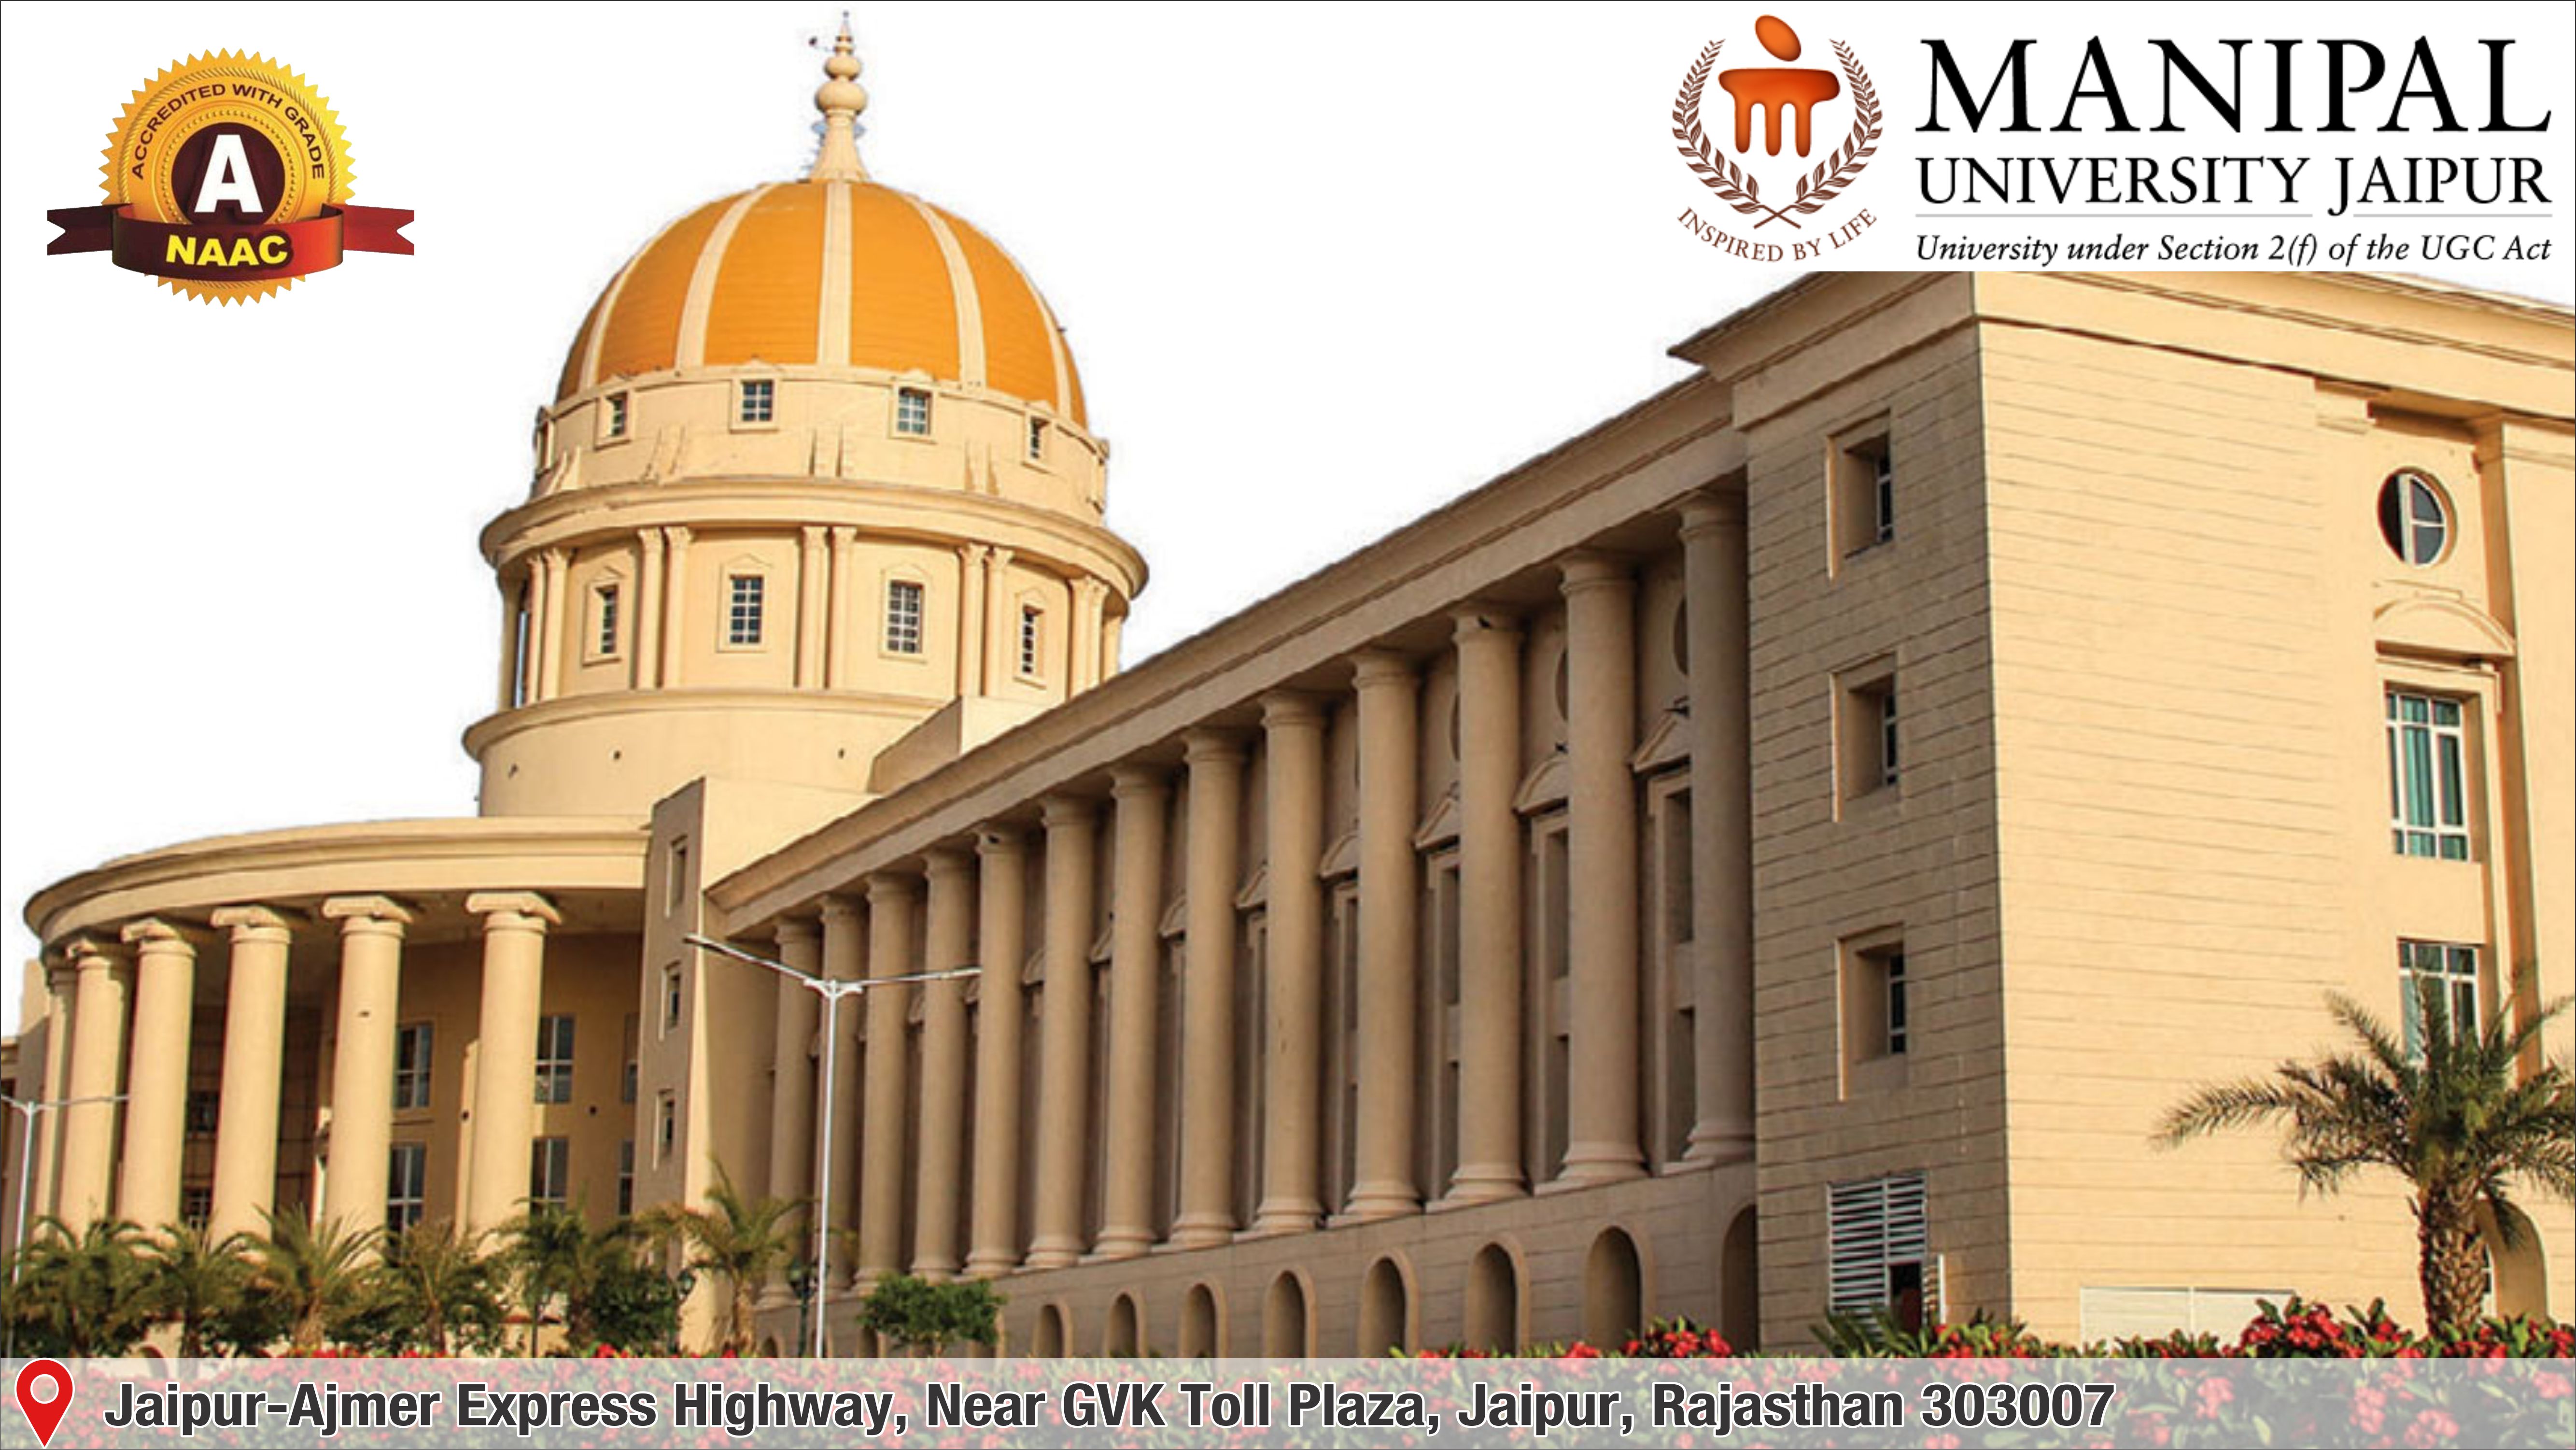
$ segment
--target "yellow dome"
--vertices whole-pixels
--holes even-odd
[[[564,362],[557,401],[608,381],[684,368],[758,365],[843,367],[922,374],[1044,404],[1087,427],[1079,376],[1050,310],[1009,255],[963,219],[905,193],[861,179],[810,178],[760,187],[706,204],[669,224],[625,266],[590,310]]]

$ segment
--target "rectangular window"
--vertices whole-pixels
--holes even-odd
[[[1904,1060],[1911,1046],[1910,970],[1903,937],[1893,928],[1881,928],[1844,941],[1840,947],[1840,1032],[1845,1096],[1892,1089],[1904,1085]]]
[[[674,964],[664,967],[662,978],[662,1002],[661,1031],[666,1034],[677,1029],[680,1024],[684,1000],[681,968]]]
[[[206,1089],[192,1089],[187,1092],[185,1112],[187,1137],[211,1137],[216,1133],[220,1117],[220,1097],[218,1091]]]
[[[603,436],[609,439],[624,438],[628,431],[628,395],[622,392],[608,395],[605,401]]]
[[[210,1186],[192,1186],[183,1189],[181,1199],[181,1216],[183,1223],[191,1227],[201,1228],[207,1225],[211,1217],[212,1192]]]
[[[1840,798],[1848,801],[1897,787],[1900,781],[1900,744],[1898,694],[1893,665],[1883,661],[1846,673],[1840,678],[1836,714],[1836,763]]]
[[[400,1233],[419,1222],[425,1214],[428,1147],[424,1142],[398,1142],[391,1145],[390,1152],[385,1223],[389,1233]]]
[[[2461,700],[2391,690],[2386,697],[2386,724],[2393,848],[2402,855],[2460,861],[2469,859],[2465,709]]]
[[[763,639],[765,577],[757,574],[738,574],[729,577],[726,624],[726,644],[733,646],[758,646]]]
[[[1027,458],[1034,462],[1042,462],[1045,458],[1049,428],[1045,420],[1033,417],[1028,420],[1027,433]]]
[[[575,1030],[575,1019],[569,1015],[550,1015],[541,1018],[538,1029],[534,1102],[545,1104],[563,1104],[572,1101]]]
[[[398,1025],[395,1048],[393,1106],[396,1111],[428,1109],[430,1105],[432,1058],[434,1032],[432,1023],[421,1022]]]
[[[744,424],[766,424],[774,421],[775,382],[768,379],[751,379],[740,382],[738,421]]]
[[[1892,1056],[1906,1054],[1908,1037],[1906,958],[1902,948],[1898,947],[1879,953],[1878,968],[1883,994],[1885,1022],[1883,1041],[1885,1054]]]
[[[630,1013],[623,1018],[622,1038],[623,1042],[620,1100],[622,1104],[633,1105],[638,1099],[640,1039],[638,1014]]]
[[[532,605],[529,588],[524,586],[513,609],[511,624],[511,649],[510,702],[513,707],[525,706],[531,698],[534,661],[531,652],[533,625]]]
[[[657,1165],[668,1161],[676,1149],[677,1135],[676,1099],[672,1093],[666,1091],[658,1094],[655,1122],[655,1161]]]
[[[2424,1039],[2426,995],[2430,995],[2447,1021],[2454,1038],[2473,1037],[2481,1030],[2481,1015],[2478,950],[2474,945],[2403,940],[2398,943],[2405,1045],[2409,1053],[2420,1053]]]
[[[689,858],[689,842],[684,836],[673,839],[667,857],[665,915],[677,915],[687,898],[690,887]]]
[[[619,1151],[619,1164],[616,1191],[617,1204],[616,1213],[623,1218],[633,1213],[635,1164],[635,1141],[630,1138],[621,1141]]]
[[[1896,491],[1889,434],[1879,431],[1841,444],[1833,452],[1832,506],[1837,555],[1846,558],[1894,540]]]
[[[1920,1173],[1905,1173],[1829,1186],[1830,1310],[1848,1314],[1885,1308],[1902,1328],[1915,1329],[1924,1325],[1928,1231],[1925,1179]]]
[[[601,657],[613,657],[618,653],[620,621],[620,590],[616,584],[601,584],[594,589],[594,652]]]
[[[570,1194],[570,1142],[566,1136],[535,1138],[531,1144],[531,1170],[528,1198],[538,1204],[561,1206],[568,1202]]]
[[[907,580],[893,580],[888,583],[885,632],[886,650],[896,654],[919,655],[924,651],[924,587],[920,583]]]
[[[927,390],[907,387],[898,389],[895,432],[904,436],[927,437],[931,430],[931,395]]]
[[[1035,605],[1024,605],[1020,612],[1017,652],[1017,668],[1020,675],[1027,678],[1036,678],[1040,675],[1041,652],[1043,629],[1043,611]]]

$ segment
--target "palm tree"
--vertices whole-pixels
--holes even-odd
[[[381,1270],[386,1290],[399,1297],[409,1316],[416,1322],[418,1338],[431,1352],[444,1358],[452,1352],[452,1329],[460,1317],[490,1317],[492,1265],[481,1252],[482,1235],[462,1232],[451,1221],[443,1220],[419,1222],[385,1240]]]
[[[582,1207],[529,1200],[523,1212],[500,1227],[506,1246],[499,1257],[515,1280],[522,1305],[528,1316],[528,1355],[537,1355],[546,1308],[559,1299],[567,1344],[578,1350],[595,1340],[594,1295],[601,1282],[616,1269],[619,1257],[631,1260],[638,1248],[636,1229],[623,1219],[594,1231]]]
[[[62,1357],[120,1356],[141,1340],[156,1316],[146,1235],[138,1225],[124,1219],[102,1218],[75,1232],[63,1220],[50,1215],[39,1220],[19,1259],[19,1281],[10,1306],[14,1324],[23,1327],[21,1352],[32,1346]]]
[[[2203,1088],[2167,1113],[2157,1137],[2167,1146],[2227,1129],[2277,1123],[2287,1126],[2285,1154],[2306,1187],[2332,1193],[2360,1168],[2380,1167],[2401,1175],[2410,1186],[2419,1242],[2419,1280],[2429,1328],[2436,1331],[2474,1321],[2487,1283],[2477,1212],[2484,1204],[2505,1243],[2514,1242],[2522,1217],[2509,1209],[2508,1185],[2521,1179],[2559,1198],[2576,1198],[2576,1082],[2564,1062],[2544,1061],[2532,1072],[2519,1069],[2545,1025],[2568,1007],[2565,1000],[2472,1030],[2453,1031],[2440,990],[2428,980],[2417,998],[2412,1045],[2346,995],[2329,994],[2332,1016],[2358,1046],[2307,1062],[2283,1061],[2270,1076]]]
[[[180,1357],[191,1359],[204,1357],[206,1329],[236,1306],[251,1279],[250,1240],[238,1232],[217,1237],[206,1224],[167,1225],[151,1244],[147,1262],[157,1311],[180,1327]]]
[[[726,1325],[719,1352],[738,1356],[750,1354],[754,1343],[757,1290],[792,1260],[802,1240],[793,1223],[805,1206],[799,1199],[744,1196],[719,1166],[716,1184],[707,1191],[705,1207],[665,1203],[644,1220],[654,1236],[682,1246],[690,1270],[722,1276],[729,1289]]]
[[[299,1212],[263,1209],[267,1231],[251,1239],[251,1292],[273,1298],[288,1315],[290,1352],[307,1357],[319,1351],[341,1324],[366,1304],[375,1270],[371,1259],[383,1235],[380,1228],[351,1231],[335,1217],[316,1224]]]

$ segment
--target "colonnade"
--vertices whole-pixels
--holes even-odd
[[[970,1033],[960,983],[892,984],[863,994],[866,1042],[864,1083],[848,1082],[832,1171],[855,1185],[856,1260],[837,1266],[861,1287],[890,1274],[994,1276],[1381,1218],[1526,1194],[1523,823],[1514,802],[1523,776],[1523,605],[1471,599],[1448,619],[1458,675],[1460,1074],[1455,1170],[1445,1182],[1421,1182],[1419,751],[1423,660],[1382,648],[1348,661],[1359,742],[1354,1137],[1346,1196],[1325,1201],[1327,1022],[1326,695],[1293,689],[1264,694],[1254,728],[1196,727],[1179,736],[1179,761],[1131,759],[1109,769],[1106,798],[1066,791],[1039,800],[1035,827],[1000,820],[820,901],[818,915],[776,922],[781,953],[799,970],[890,978],[980,963],[981,1014]],[[1639,1080],[1642,961],[1638,828],[1635,560],[1586,550],[1559,561],[1569,664],[1566,745],[1572,1015],[1563,1184],[1614,1182],[1646,1172]],[[1735,1161],[1752,1153],[1751,840],[1742,503],[1712,494],[1683,511],[1691,791],[1695,1119],[1679,1167]],[[1242,826],[1255,734],[1261,746],[1265,922],[1257,1189],[1246,1221],[1237,1205],[1239,1049]],[[779,985],[770,1192],[813,1195],[815,1068],[812,993]],[[1182,957],[1177,1054],[1161,1036],[1167,836],[1180,836]],[[1029,852],[1040,854],[1039,1052],[1024,1073],[1023,914]],[[1157,1102],[1179,1095],[1172,1203],[1157,1205]],[[1106,1035],[1095,1032],[1098,851],[1108,850]],[[918,1073],[906,1067],[915,992],[921,1003]],[[1024,1156],[1022,1114],[1037,1118]]]
[[[212,910],[203,926],[169,916],[125,923],[115,941],[86,933],[63,942],[49,971],[51,1042],[69,1044],[68,1054],[48,1050],[43,1091],[51,1099],[72,1099],[41,1131],[35,1211],[55,1213],[75,1232],[110,1214],[155,1228],[181,1220],[194,1009],[200,953],[221,947],[226,973],[208,1224],[215,1235],[264,1231],[278,1180],[290,975],[300,936],[309,951],[322,930],[336,925],[339,983],[332,1079],[329,1164],[320,1212],[354,1230],[384,1223],[393,1128],[393,1087],[404,946],[416,913],[389,896],[357,895],[324,898],[310,912],[264,903]],[[457,1203],[468,1229],[490,1229],[513,1215],[526,1195],[534,1118],[535,1058],[547,932],[561,917],[542,894],[486,891],[465,898],[483,942],[479,1061],[470,1108],[471,1154]]]

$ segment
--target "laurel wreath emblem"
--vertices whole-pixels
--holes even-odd
[[[1686,73],[1673,110],[1673,132],[1680,154],[1700,181],[1738,214],[1762,216],[1753,229],[1778,219],[1797,229],[1796,215],[1813,215],[1855,179],[1874,155],[1882,132],[1882,112],[1872,83],[1849,46],[1839,41],[1831,42],[1854,104],[1854,124],[1843,143],[1798,180],[1794,198],[1783,208],[1764,203],[1758,179],[1716,150],[1705,134],[1701,121],[1701,100],[1714,63],[1725,42],[1718,39],[1707,46]]]

